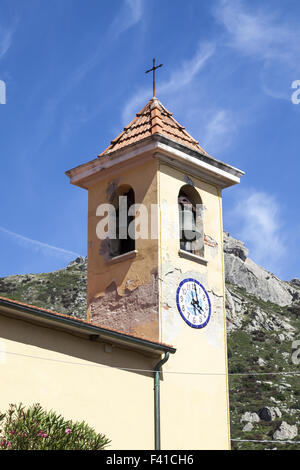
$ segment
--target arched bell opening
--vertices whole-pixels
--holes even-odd
[[[203,216],[203,204],[200,196],[193,186],[189,185],[185,185],[179,190],[178,200],[179,216],[180,238],[180,249],[199,256],[204,257],[204,239]]]
[[[116,226],[116,238],[110,240],[110,257],[115,257],[135,250],[135,240],[129,236],[129,226],[134,224],[134,216],[129,216],[128,212],[130,208],[135,202],[135,196],[133,188],[128,185],[121,185],[117,190],[113,201],[112,202],[115,208]]]

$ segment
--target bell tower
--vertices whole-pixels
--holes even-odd
[[[88,226],[88,319],[96,324],[147,339],[175,345],[177,352],[164,366],[164,375],[161,385],[161,420],[163,448],[194,449],[225,449],[230,448],[227,373],[226,331],[225,327],[222,207],[222,190],[239,182],[243,172],[208,155],[199,144],[174,118],[158,99],[153,97],[115,140],[95,159],[66,172],[73,184],[89,191]]]

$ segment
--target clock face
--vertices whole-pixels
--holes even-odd
[[[181,281],[177,289],[176,300],[178,309],[181,316],[188,325],[194,328],[202,328],[206,326],[209,321],[211,313],[211,303],[208,294],[205,289],[197,280],[190,278]]]

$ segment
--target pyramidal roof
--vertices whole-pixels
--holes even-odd
[[[172,115],[161,103],[158,99],[154,97],[147,103],[141,111],[136,114],[136,116],[117,138],[111,141],[111,144],[97,157],[103,157],[114,151],[124,148],[132,144],[142,140],[152,135],[157,134],[163,135],[171,139],[192,149],[199,151],[204,155],[208,155],[200,146],[198,141],[197,141],[174,119]]]

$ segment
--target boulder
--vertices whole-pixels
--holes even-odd
[[[264,367],[266,364],[266,362],[261,358],[259,358],[257,362],[260,367]]]
[[[259,410],[258,414],[261,420],[268,421],[273,421],[276,419],[281,417],[282,415],[278,407],[264,407]]]
[[[260,421],[260,419],[257,413],[251,412],[245,412],[242,416],[240,422],[255,423]]]
[[[249,422],[243,427],[242,431],[244,432],[248,432],[252,430],[253,428],[253,424],[250,422]]]
[[[297,436],[298,432],[297,426],[295,425],[290,425],[284,421],[283,421],[279,427],[275,432],[273,435],[273,439],[278,440],[289,440],[293,439]]]

